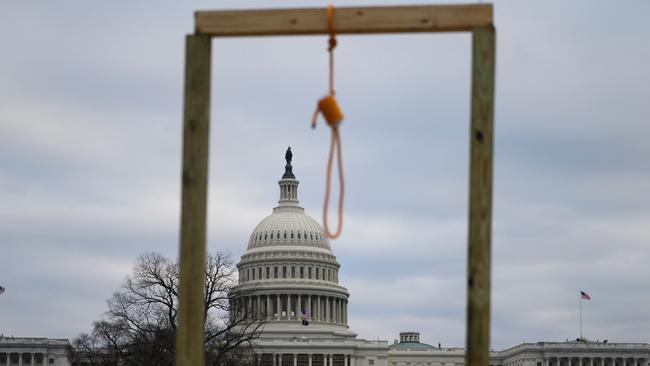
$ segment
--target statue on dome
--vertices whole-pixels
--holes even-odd
[[[285,159],[287,163],[288,164],[290,165],[292,160],[292,156],[291,147],[289,146],[285,154]]]
[[[285,172],[282,178],[285,179],[295,179],[295,177],[292,171],[292,166],[291,164],[292,160],[292,156],[291,147],[288,147],[288,148],[285,154],[286,165],[285,166]]]

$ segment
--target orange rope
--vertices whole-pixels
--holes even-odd
[[[326,173],[326,185],[323,212],[323,222],[325,231],[328,237],[332,239],[338,238],[342,232],[343,220],[344,183],[340,137],[337,127],[332,127],[332,135]],[[337,232],[331,233],[328,223],[329,198],[330,194],[332,164],[333,160],[334,147],[336,147],[339,181],[338,219]]]
[[[333,16],[334,8],[331,0],[328,2],[327,15],[327,22],[329,37],[328,43],[329,45],[328,49],[329,57],[329,91],[331,95],[335,95],[334,86],[334,56],[333,51],[337,44],[333,24]]]
[[[333,51],[337,44],[333,24],[333,18],[334,8],[331,0],[328,2],[327,15],[327,22],[329,37],[328,43],[329,63],[329,96],[320,100],[317,108],[312,117],[312,128],[315,128],[318,114],[322,112],[327,122],[331,129],[331,138],[326,173],[326,181],[324,202],[323,209],[323,225],[327,236],[332,239],[338,238],[342,232],[343,220],[344,178],[342,160],[340,136],[338,128],[342,115],[334,98],[335,93],[334,86],[334,58]],[[339,182],[338,219],[337,230],[333,233],[330,231],[328,222],[329,202],[331,187],[331,175],[334,153],[336,153],[337,158]]]

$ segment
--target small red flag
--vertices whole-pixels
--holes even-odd
[[[580,293],[581,295],[581,299],[587,300],[591,300],[590,296],[588,294],[581,290]]]

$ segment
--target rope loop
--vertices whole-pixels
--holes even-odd
[[[337,239],[340,235],[342,231],[343,221],[344,183],[344,178],[342,160],[340,136],[338,129],[338,127],[332,127],[331,141],[330,146],[326,174],[326,186],[323,210],[323,224],[325,232],[330,239]],[[332,233],[329,227],[328,220],[329,203],[331,186],[331,173],[334,153],[336,153],[337,159],[339,182],[338,216],[338,222],[336,231]]]

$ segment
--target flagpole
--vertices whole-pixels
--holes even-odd
[[[580,307],[579,305],[580,311],[580,340],[582,340],[582,294],[580,294],[579,301]]]

